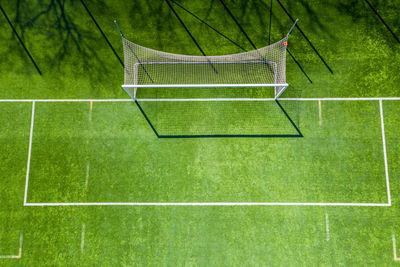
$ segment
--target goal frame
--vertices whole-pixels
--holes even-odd
[[[276,83],[276,79],[277,75],[276,70],[276,62],[264,61],[258,61],[270,64],[274,64],[274,73],[275,83],[251,83],[231,84],[227,83],[223,84],[216,83],[210,84],[205,83],[203,84],[138,84],[138,65],[155,64],[196,64],[203,63],[216,64],[216,62],[212,63],[208,60],[208,62],[141,62],[138,58],[139,62],[134,64],[133,68],[134,74],[134,84],[123,84],[122,87],[135,101],[136,99],[137,88],[219,88],[224,87],[228,88],[237,87],[264,87],[268,88],[270,87],[274,87],[274,99],[277,100],[279,98],[289,85],[288,83]],[[297,23],[298,19],[296,19],[284,39],[287,40]],[[116,21],[114,21],[122,38],[125,39],[125,38]],[[220,63],[241,63],[245,64],[250,62],[217,62]],[[277,87],[282,88],[277,93]],[[133,88],[133,94],[128,90]],[[287,41],[285,41],[284,45],[287,46]]]

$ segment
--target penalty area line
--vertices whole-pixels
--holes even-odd
[[[388,202],[390,205],[391,203],[390,186],[388,170],[387,155],[386,146],[385,133],[384,126],[384,122],[383,109],[382,100],[379,100],[380,115],[381,121],[382,142],[383,144],[384,163],[385,167],[386,185]]]
[[[87,189],[89,176],[90,161],[87,162],[86,171],[85,186]],[[93,105],[93,101],[90,101],[89,117],[88,118],[90,127],[92,124],[92,115]],[[87,141],[87,145],[89,145],[89,138],[85,141]]]
[[[27,161],[26,178],[24,196],[24,205],[25,205],[27,201],[27,197],[29,180],[30,165],[31,155],[32,145],[33,131],[34,123],[35,105],[35,101],[33,101],[32,104],[31,118],[30,133],[29,139],[28,156]]]
[[[389,203],[304,203],[276,202],[78,202],[64,203],[24,203],[24,206],[90,206],[343,206],[366,207],[389,207],[392,205]]]

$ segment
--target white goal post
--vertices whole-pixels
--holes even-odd
[[[286,58],[287,40],[297,21],[296,20],[287,35],[282,39],[275,43],[256,50],[240,53],[228,55],[214,56],[194,56],[169,53],[155,50],[141,46],[127,40],[120,30],[123,42],[124,52],[124,83],[122,87],[133,99],[137,99],[137,90],[141,88],[215,88],[227,87],[228,88],[236,87],[247,88],[245,87],[274,88],[274,96],[277,100],[288,86],[286,79]]]

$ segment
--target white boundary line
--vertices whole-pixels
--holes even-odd
[[[85,203],[81,202],[57,203],[27,203],[27,195],[29,176],[30,159],[32,142],[34,118],[35,102],[83,102],[87,101],[96,102],[113,102],[113,99],[92,100],[88,99],[64,100],[30,100],[18,101],[21,102],[32,102],[32,112],[30,136],[28,156],[27,170],[24,200],[24,206],[344,206],[363,207],[367,206],[374,207],[390,207],[391,203],[389,182],[387,161],[385,136],[384,129],[382,105],[382,100],[400,100],[400,96],[399,98],[333,98],[317,99],[319,98],[309,99],[300,98],[298,99],[280,99],[283,100],[303,100],[307,101],[326,100],[333,100],[337,101],[346,100],[351,100],[355,101],[360,100],[379,100],[380,107],[381,125],[382,133],[385,168],[388,203],[325,203],[303,202],[185,202],[187,203],[181,202],[89,202]],[[124,101],[133,101],[130,99],[125,99]],[[19,102],[17,101],[7,101],[10,102]],[[115,101],[121,101],[120,99]]]
[[[71,202],[69,203],[25,203],[24,206],[345,206],[368,207],[388,207],[392,205],[388,203],[319,203],[307,202],[303,203],[299,202]]]
[[[26,175],[26,179],[24,197],[24,206],[27,201],[27,196],[29,179],[30,167],[31,152],[32,146],[33,131],[34,123],[35,104],[35,100],[34,102],[33,100],[32,105],[31,123],[30,130],[29,144],[28,153],[27,166]]]
[[[132,99],[0,99],[0,102],[132,102]],[[280,101],[361,101],[394,100],[400,100],[400,97],[354,97],[352,98],[279,98]],[[252,101],[274,101],[274,98],[257,98],[259,99],[251,98],[233,98],[229,99],[225,98],[200,98],[198,99],[138,99],[138,101],[212,101],[213,99],[216,101]]]
[[[391,204],[390,186],[389,179],[388,168],[387,159],[386,144],[385,137],[384,122],[383,109],[382,104],[382,100],[379,100],[380,115],[381,121],[381,127],[382,137],[383,149],[384,159],[385,169],[386,183],[387,193],[388,203]]]
[[[7,259],[5,258],[12,259],[20,259],[22,256],[22,252],[23,236],[21,232],[20,236],[19,245],[19,251],[18,255],[0,255],[0,259]]]

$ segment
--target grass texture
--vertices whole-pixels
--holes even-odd
[[[142,112],[133,101],[115,102],[35,102],[33,136],[30,135],[32,102],[0,102],[0,265],[9,266],[313,266],[357,265],[394,266],[392,235],[400,248],[399,206],[400,144],[400,102],[387,100],[379,101],[304,101],[282,100],[282,104],[305,137],[297,138],[157,138],[155,131],[163,135],[206,134],[297,134],[274,101],[250,103],[139,102]],[[1,4],[43,74],[38,74],[4,17],[0,15],[0,99],[129,99],[120,86],[123,82],[123,68],[80,1],[41,0],[23,1],[3,0]],[[289,49],[312,81],[308,80],[291,57],[287,56],[287,80],[290,85],[281,98],[372,97],[398,97],[400,93],[400,46],[365,2],[331,0],[300,1],[280,0],[293,18],[299,18],[299,26],[332,70],[332,75],[297,28],[289,38]],[[164,1],[132,1],[86,0],[86,5],[119,56],[123,58],[121,38],[112,21],[117,20],[127,39],[146,47],[173,53],[200,55],[199,51]],[[257,47],[266,46],[269,34],[273,43],[286,34],[292,23],[277,1],[272,1],[272,31],[268,33],[270,1],[224,1]],[[24,206],[24,193],[28,203],[149,202],[175,202],[362,203],[389,204],[385,170],[382,117],[384,128],[391,199],[390,206],[107,206]],[[180,4],[248,50],[253,48],[218,1],[181,1]],[[231,54],[243,51],[171,3],[207,55]],[[396,34],[400,35],[396,10],[400,8],[400,1],[370,1]],[[27,160],[30,136],[32,140],[28,191],[26,187]],[[1,258],[19,254],[21,235],[23,239],[21,258]],[[180,98],[168,90],[162,94]]]

